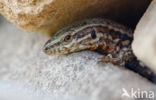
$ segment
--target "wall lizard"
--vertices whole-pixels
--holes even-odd
[[[64,55],[84,50],[91,50],[96,51],[102,54],[104,56],[100,57],[100,61],[105,62],[110,62],[110,63],[128,68],[136,72],[150,80],[155,83],[156,83],[156,78],[154,73],[147,67],[141,64],[133,53],[132,50],[131,45],[133,38],[133,34],[132,30],[116,22],[111,21],[106,19],[95,18],[93,19],[89,19],[80,21],[68,26],[61,29],[62,30],[57,31],[55,35],[49,40],[47,42],[44,46],[43,49],[44,52],[49,55],[54,54],[62,54]]]

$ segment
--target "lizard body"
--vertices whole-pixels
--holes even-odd
[[[110,62],[116,65],[127,67],[135,71],[140,70],[140,65],[141,67],[141,68],[145,69],[145,67],[141,65],[140,64],[140,63],[132,52],[131,45],[133,38],[132,30],[127,28],[124,26],[115,22],[105,19],[90,19],[86,20],[80,21],[64,28],[58,31],[45,45],[43,49],[44,52],[49,55],[52,54],[62,54],[64,55],[79,51],[86,50],[93,50],[103,54],[103,57],[101,57],[101,61],[108,62]],[[153,72],[149,73],[150,71],[146,69],[147,72],[140,73],[144,76],[151,80],[152,80],[153,76]]]
[[[127,51],[131,51],[131,49],[130,45],[132,41],[132,31],[129,29],[117,23],[113,22],[109,20],[99,19],[92,19],[90,20],[85,20],[77,23],[73,25],[67,27],[57,32],[55,36],[46,43],[44,47],[44,52],[47,54],[67,54],[78,51],[84,50],[86,49],[95,50],[103,54],[107,59],[109,61],[116,62],[112,59],[120,61],[120,65],[124,63],[124,60],[121,60],[125,57],[125,53],[127,53]],[[69,37],[69,41],[68,39]]]

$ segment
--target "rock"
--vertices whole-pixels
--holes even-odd
[[[148,66],[156,73],[156,0],[153,0],[153,1],[149,7],[146,12],[141,19],[136,28],[134,35],[134,40],[132,46],[133,49],[136,56]]]
[[[97,17],[103,17],[116,20],[118,21],[122,21],[126,23],[130,26],[131,22],[136,22],[140,17],[143,12],[150,2],[152,0],[137,0],[137,2],[133,0],[125,0],[121,2],[120,0],[109,0],[111,1],[105,0],[55,0],[0,0],[0,13],[2,13],[9,21],[13,23],[20,28],[24,30],[29,32],[36,31],[46,33],[52,33],[59,29],[61,27],[78,20],[86,18]]]
[[[129,96],[132,96],[131,91],[139,93],[142,91],[147,91],[149,99],[149,92],[156,92],[155,84],[152,84],[151,82],[137,74],[127,69],[118,66],[114,66],[111,64],[98,64],[97,60],[100,55],[96,53],[89,51],[84,51],[72,54],[68,56],[49,56],[42,53],[42,48],[44,44],[48,39],[47,35],[41,34],[40,33],[22,34],[20,33],[25,33],[6,21],[5,19],[0,16],[0,99],[5,100],[10,100],[14,99],[19,100],[24,100],[28,98],[30,100],[52,100],[50,99],[57,100],[76,100],[80,99],[89,100],[132,100],[139,99],[137,93],[135,97],[122,97],[123,91],[128,91]],[[105,0],[90,2],[87,0],[81,3],[80,0],[73,2],[70,0],[66,0],[66,4],[63,0],[24,0],[13,0],[15,1],[7,0],[0,0],[0,12],[10,21],[14,23],[21,28],[27,31],[38,31],[47,33],[49,32],[53,32],[64,25],[69,23],[75,20],[88,17],[93,17],[99,15],[107,15],[107,17],[112,16],[109,18],[115,19],[116,17],[120,19],[122,17],[126,19],[129,18],[126,16],[133,17],[128,13],[132,12],[136,14],[150,0],[142,0],[137,4],[132,0],[126,0],[118,4],[118,0],[113,0],[109,2]],[[108,6],[112,10],[106,9]],[[102,7],[102,11],[98,9]],[[121,13],[117,13],[120,9]],[[24,91],[28,89],[27,93]],[[140,99],[147,99],[144,97]],[[121,14],[127,13],[122,16]],[[86,4],[83,7],[82,4]],[[101,6],[95,6],[99,4]],[[111,7],[110,4],[114,4]]]

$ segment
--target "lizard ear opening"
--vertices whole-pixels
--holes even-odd
[[[64,41],[68,42],[72,40],[72,36],[69,34],[65,36]]]
[[[94,29],[91,33],[91,37],[94,39],[96,39],[97,35],[96,37],[96,33]]]

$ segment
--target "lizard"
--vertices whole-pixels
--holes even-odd
[[[56,32],[54,36],[49,40],[46,42],[43,48],[43,52],[47,54],[48,55],[56,54],[61,55],[68,55],[68,54],[84,50],[90,50],[95,51],[102,54],[102,56],[98,59],[102,62],[111,63],[115,65],[122,66],[130,69],[138,73],[153,82],[156,83],[156,77],[154,73],[147,67],[142,64],[137,58],[134,54],[132,50],[131,44],[133,40],[133,31],[129,28],[125,27],[125,26],[113,21],[107,19],[99,18],[94,18],[90,19],[87,19],[76,22],[63,28]]]

